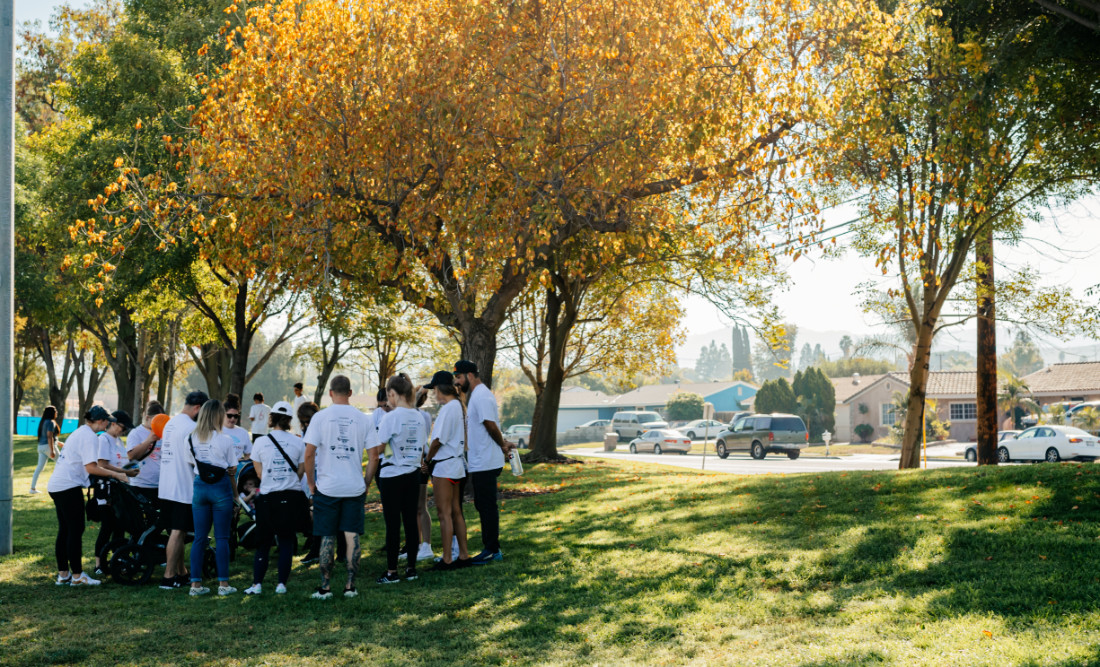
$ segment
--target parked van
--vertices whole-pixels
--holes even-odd
[[[644,432],[656,429],[668,429],[668,424],[659,413],[650,411],[624,411],[614,413],[609,431],[617,434],[619,441],[632,440],[641,436]]]
[[[752,415],[736,420],[731,428],[723,431],[717,436],[716,451],[719,457],[725,459],[731,451],[748,451],[754,459],[763,459],[767,453],[783,453],[793,460],[798,458],[801,452],[808,444],[808,432],[802,419],[796,415],[773,413],[768,415],[760,414]]]

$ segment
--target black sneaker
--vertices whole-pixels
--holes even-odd
[[[415,580],[419,577],[415,568],[406,568],[405,573],[405,579],[409,581]]]
[[[95,576],[103,576],[105,573],[101,566],[96,566],[93,572],[94,577]]]
[[[402,579],[395,573],[384,572],[383,575],[376,579],[376,583],[381,584],[392,584],[399,583]]]
[[[308,555],[300,562],[304,565],[309,566],[319,563],[319,556],[315,555]]]
[[[458,558],[454,560],[453,559],[454,569],[461,569],[473,566],[474,564],[472,558]]]
[[[180,574],[175,577],[176,582],[181,586],[190,586],[191,582],[191,577],[190,572],[186,574]]]
[[[450,571],[454,570],[458,568],[457,561],[452,561],[451,563],[447,563],[441,560],[436,562],[432,568],[429,569],[432,571],[441,572]]]
[[[165,590],[171,590],[181,588],[182,584],[175,578],[163,578],[158,588]]]

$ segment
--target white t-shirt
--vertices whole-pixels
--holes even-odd
[[[293,401],[292,431],[297,434],[301,435],[300,423],[297,416],[299,407],[303,404],[307,403],[310,399],[303,394],[302,396],[296,396]]]
[[[89,475],[84,466],[98,461],[98,437],[91,427],[85,424],[72,433],[63,444],[57,457],[54,470],[47,483],[47,492],[56,493],[79,487],[88,487],[90,483]]]
[[[153,449],[145,458],[140,461],[140,469],[138,475],[130,480],[131,485],[136,487],[156,489],[159,484],[161,451],[162,441],[157,440]],[[141,445],[151,433],[151,429],[142,424],[134,428],[128,435],[126,439],[127,453]]]
[[[251,454],[251,460],[261,465],[261,476],[260,494],[291,490],[300,490],[299,474],[303,468],[305,445],[301,438],[286,431],[272,430],[270,434],[257,440]],[[286,459],[271,441],[271,437],[274,437],[297,469],[297,473],[291,468]]]
[[[126,452],[118,438],[111,436],[108,433],[104,432],[99,434],[98,439],[98,458],[107,461],[107,463],[121,469],[128,463],[128,458]]]
[[[250,409],[249,417],[250,421],[250,432],[254,435],[265,435],[269,432],[268,419],[271,409],[269,405],[262,404],[254,404]]]
[[[498,408],[495,397],[484,384],[479,384],[470,394],[468,404],[468,463],[470,472],[486,471],[503,468],[505,460],[503,450],[489,435],[483,421],[491,421],[499,425]]]
[[[416,409],[397,407],[385,415],[378,429],[378,440],[375,446],[382,447],[388,444],[389,454],[384,456],[379,473],[380,478],[390,478],[414,472],[419,469],[423,456],[428,432],[425,428],[423,416]]]
[[[372,418],[376,431],[381,424],[382,420],[389,411],[381,407],[377,407],[372,413]]]
[[[234,443],[234,452],[238,459],[247,459],[251,452],[252,448],[252,441],[249,432],[240,426],[224,427],[221,433],[230,438]]]
[[[439,461],[431,472],[434,477],[454,479],[460,479],[465,477],[465,465],[463,459],[465,437],[462,406],[459,400],[453,399],[440,408],[431,433],[430,441],[440,440],[441,445],[433,459]]]
[[[432,431],[432,416],[427,410],[420,408],[418,411],[424,421],[425,427],[425,433],[430,435]],[[430,439],[428,440],[429,444],[430,444]]]
[[[317,448],[315,463],[315,479],[317,490],[327,496],[341,498],[353,498],[365,493],[366,486],[363,474],[363,452],[377,441],[376,430],[372,418],[352,406],[344,404],[334,404],[316,413],[311,421],[304,438],[304,442]]]
[[[195,459],[214,466],[227,469],[236,468],[238,460],[235,455],[234,444],[231,439],[220,432],[214,432],[207,442],[200,441],[194,433],[191,434],[191,444],[195,450],[192,457],[190,445],[186,451],[188,464],[192,469],[192,475],[198,474]]]
[[[196,427],[196,423],[187,414],[181,413],[172,417],[166,424],[162,433],[161,448],[161,463],[159,485],[159,498],[190,505],[193,497],[193,475],[189,461],[191,457],[188,446],[187,438]]]

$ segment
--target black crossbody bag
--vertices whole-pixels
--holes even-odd
[[[296,475],[298,472],[297,467],[283,449],[278,442],[270,432],[268,436],[275,446],[291,468]]]
[[[221,481],[226,476],[226,469],[200,461],[197,457],[193,444],[192,438],[189,434],[188,439],[190,449],[195,461],[199,477],[204,483],[210,484],[214,484]]]

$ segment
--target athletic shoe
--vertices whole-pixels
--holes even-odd
[[[230,586],[219,586],[218,591],[218,596],[227,596],[237,592],[237,588]]]
[[[189,592],[189,596],[201,596],[210,593],[210,588],[203,586],[197,587],[190,587]]]
[[[40,494],[41,492],[33,488],[29,490],[29,494]]]
[[[276,594],[285,594],[287,593],[287,589],[284,583],[279,583],[276,588],[275,590]]]
[[[493,561],[502,561],[503,559],[502,552],[498,550],[492,552],[485,550],[472,558],[471,560],[474,565],[483,565]]]
[[[402,579],[395,573],[384,572],[383,575],[376,579],[376,583],[381,584],[392,584],[399,583]]]
[[[68,577],[62,578],[59,574],[55,583],[58,586],[62,586],[71,584],[72,579],[71,575]]]
[[[406,568],[405,573],[405,579],[409,581],[415,580],[419,577],[415,568]]]
[[[101,566],[96,566],[93,571],[93,574],[97,576],[103,576],[105,573]]]
[[[163,578],[159,587],[164,590],[171,590],[181,588],[182,586],[181,582],[177,578]]]
[[[190,572],[186,574],[181,574],[176,576],[175,579],[181,586],[189,586],[191,582],[191,577]]]
[[[245,589],[244,594],[247,595],[260,595],[262,592],[262,583],[256,583],[251,586]]]
[[[70,586],[96,586],[101,584],[101,581],[92,578],[87,575],[87,573],[81,573],[81,575],[73,576],[70,582]]]
[[[430,544],[431,543],[421,543],[417,555],[417,560],[426,562],[434,558],[434,553]]]
[[[447,563],[441,560],[440,560],[429,570],[438,572],[451,571],[457,569],[456,562]]]
[[[311,599],[322,600],[330,600],[333,596],[331,590],[322,588],[317,588],[313,594],[311,594]]]
[[[358,595],[357,590],[354,586],[344,590],[343,594],[345,598],[353,598]]]
[[[307,556],[303,558],[304,559],[300,562],[304,565],[308,566],[313,565],[319,563],[319,556],[315,555],[311,555],[307,554]]]
[[[455,565],[455,569],[461,569],[473,566],[472,558],[468,558],[464,559],[460,558],[456,558],[452,561]]]
[[[456,561],[459,557],[460,551],[457,539],[457,537],[453,537],[452,542],[452,561]]]

